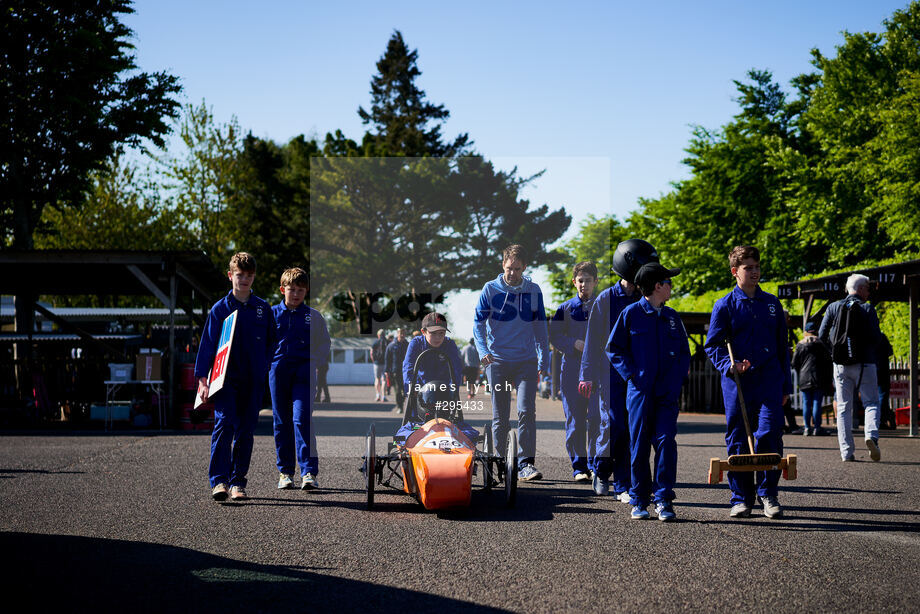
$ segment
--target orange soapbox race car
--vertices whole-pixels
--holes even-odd
[[[375,424],[371,423],[366,440],[366,449],[361,470],[364,476],[368,510],[373,508],[376,487],[384,487],[403,492],[415,498],[428,510],[469,507],[474,477],[485,491],[489,491],[500,484],[504,485],[505,504],[511,508],[515,503],[517,484],[517,433],[510,429],[503,458],[495,454],[491,429],[486,427],[484,436],[464,422],[458,391],[459,387],[453,380],[453,372],[450,382],[430,382],[421,386],[415,386],[419,363],[426,354],[440,350],[428,349],[420,354],[413,368],[402,427],[387,447],[387,454],[377,456]]]

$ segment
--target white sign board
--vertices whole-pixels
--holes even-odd
[[[234,335],[238,311],[233,311],[223,322],[217,349],[212,368],[209,374],[209,396],[211,396],[222,388],[225,380],[227,368],[229,364],[230,353]],[[195,409],[203,403],[200,395],[196,396]]]

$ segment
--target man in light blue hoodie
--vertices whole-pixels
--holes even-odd
[[[496,279],[485,284],[475,311],[474,339],[490,383],[493,412],[492,427],[494,441],[497,449],[502,451],[509,427],[511,390],[517,391],[519,479],[525,481],[540,479],[542,475],[534,466],[536,443],[535,402],[539,379],[548,371],[550,353],[543,296],[539,286],[522,275],[526,265],[524,247],[512,244],[503,251],[502,272]]]

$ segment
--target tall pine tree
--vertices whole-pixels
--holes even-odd
[[[466,133],[459,135],[450,143],[443,142],[440,125],[451,115],[444,105],[435,105],[428,101],[424,91],[417,86],[416,81],[422,73],[417,65],[418,51],[410,51],[399,31],[395,31],[388,43],[386,51],[376,64],[378,72],[371,80],[371,107],[369,112],[359,106],[358,113],[364,124],[370,124],[371,128],[364,136],[365,150],[379,155],[416,157],[433,156],[453,156],[463,154],[472,143]]]

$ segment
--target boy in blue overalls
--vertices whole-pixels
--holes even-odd
[[[640,239],[629,239],[618,244],[613,257],[612,268],[622,279],[598,295],[591,310],[586,336],[586,346],[582,356],[578,387],[579,393],[586,399],[597,390],[600,418],[596,448],[593,487],[596,495],[609,495],[611,485],[609,481],[612,474],[613,495],[621,502],[628,503],[630,499],[629,436],[626,406],[626,384],[608,360],[605,350],[612,329],[622,310],[640,299],[640,294],[634,283],[636,271],[645,263],[658,261],[657,252],[651,244]]]
[[[576,482],[586,482],[590,480],[589,471],[594,471],[595,455],[600,415],[599,396],[595,393],[586,398],[578,393],[579,375],[590,313],[594,300],[594,290],[597,284],[597,266],[592,262],[587,261],[576,264],[573,270],[572,282],[577,290],[577,295],[559,306],[549,324],[549,340],[553,347],[563,353],[560,378],[563,409],[566,421],[565,447],[571,461],[573,477]]]
[[[331,343],[326,324],[321,314],[304,302],[309,288],[309,277],[303,269],[293,267],[282,274],[279,286],[283,301],[272,308],[277,330],[278,340],[269,374],[269,384],[272,401],[275,446],[279,474],[278,489],[292,489],[295,457],[302,476],[301,489],[306,490],[318,488],[318,465],[316,439],[312,426],[312,402],[314,397],[316,367],[327,360]]]
[[[737,283],[735,289],[714,303],[705,349],[716,369],[720,372],[727,423],[726,443],[728,455],[748,453],[747,439],[732,368],[740,374],[743,398],[750,413],[755,443],[755,453],[783,453],[782,439],[784,419],[783,406],[786,396],[792,393],[786,323],[782,307],[778,298],[759,289],[760,271],[759,251],[754,246],[736,246],[729,255],[730,270]],[[777,497],[780,471],[757,472],[756,492],[753,472],[728,472],[728,482],[732,493],[730,517],[750,517],[756,495],[762,499],[765,516],[773,518],[783,515]],[[736,362],[733,366],[725,342],[730,341]]]
[[[241,252],[231,257],[228,276],[232,284],[232,291],[213,306],[209,312],[202,334],[194,372],[199,381],[198,394],[205,403],[210,398],[208,375],[213,364],[224,320],[234,311],[238,312],[232,348],[223,386],[214,396],[215,419],[211,442],[209,477],[213,499],[224,502],[228,495],[235,501],[246,499],[245,485],[252,454],[255,429],[263,397],[264,384],[272,352],[275,346],[275,327],[271,309],[266,301],[253,294],[251,288],[256,272],[256,261],[249,253]]]
[[[634,278],[643,298],[623,310],[615,324],[606,348],[609,361],[627,383],[627,407],[630,437],[631,499],[631,519],[645,519],[649,517],[647,507],[653,499],[659,521],[670,521],[676,518],[672,505],[676,480],[677,456],[676,432],[681,388],[689,370],[690,354],[687,334],[677,313],[664,303],[670,298],[672,286],[671,278],[679,273],[679,269],[669,269],[656,262],[642,265]],[[654,465],[654,490],[649,464],[649,453],[653,446],[655,450]]]
[[[412,387],[415,386],[416,398],[422,400],[434,400],[460,407],[459,392],[463,362],[460,352],[455,342],[445,336],[449,332],[445,315],[433,311],[424,317],[422,323],[422,334],[413,338],[409,343],[401,366],[404,390],[407,397],[412,393]],[[425,421],[424,415],[407,415],[407,420],[396,434],[396,438],[404,440]],[[475,441],[479,433],[466,423],[462,422],[457,425],[463,433]],[[426,384],[443,385],[447,390],[426,389]],[[434,349],[440,351],[428,353],[422,356],[423,351]],[[413,380],[413,370],[417,370]]]

